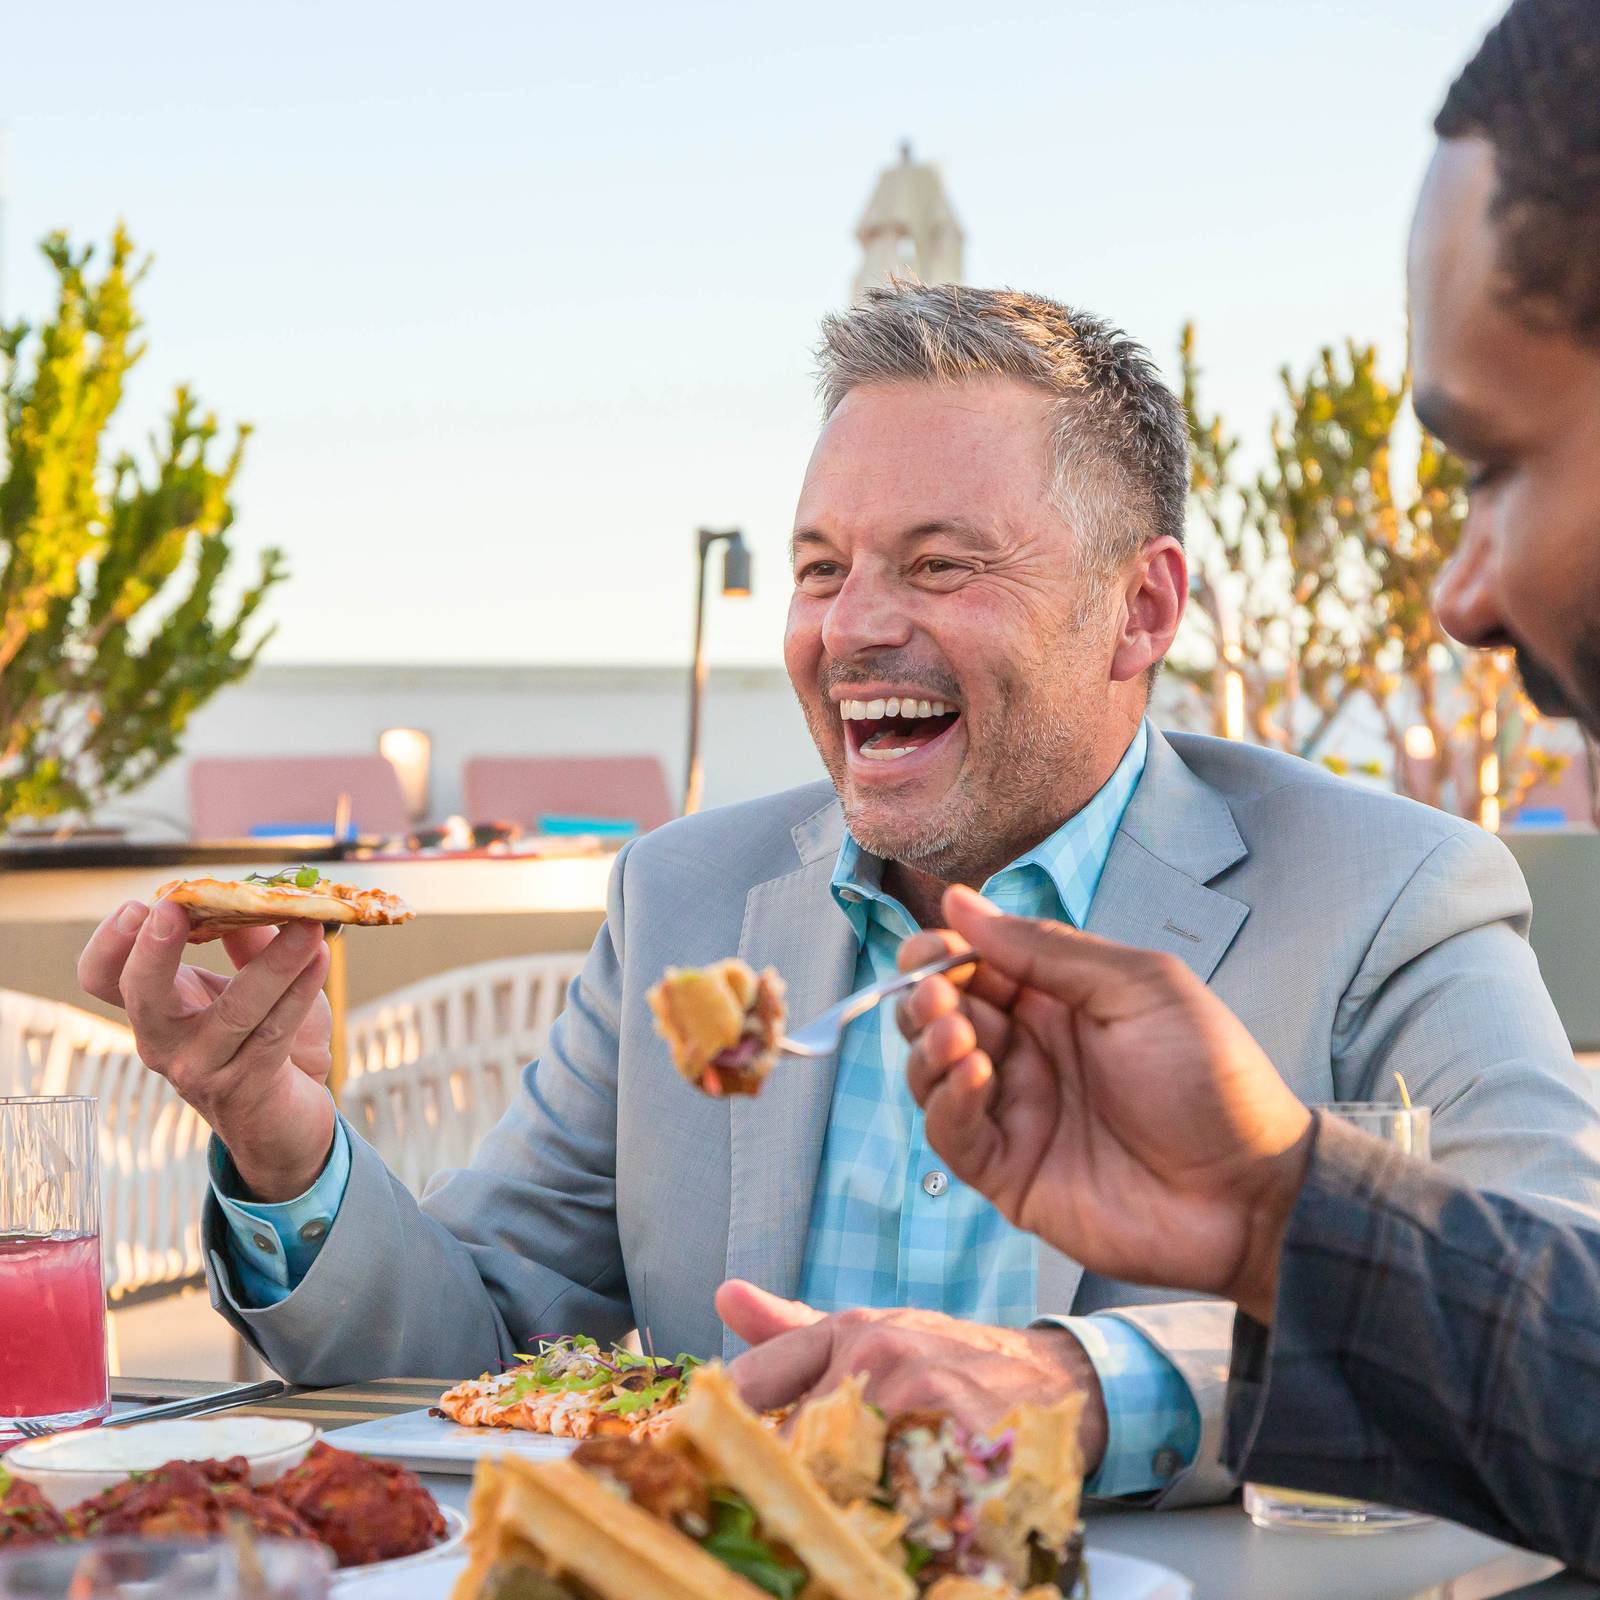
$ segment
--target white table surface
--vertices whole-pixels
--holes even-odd
[[[1559,1570],[1557,1563],[1529,1555],[1450,1524],[1351,1536],[1256,1529],[1238,1504],[1175,1512],[1101,1511],[1089,1516],[1089,1545],[1154,1562],[1184,1574],[1195,1586],[1196,1600],[1482,1600],[1518,1592]],[[1588,1600],[1600,1595],[1600,1586],[1563,1578],[1529,1593],[1528,1600]],[[429,1473],[423,1480],[441,1503],[464,1510],[470,1479]],[[448,1582],[441,1573],[440,1600],[448,1594]]]

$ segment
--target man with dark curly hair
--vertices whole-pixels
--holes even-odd
[[[1435,598],[1442,621],[1459,640],[1483,647],[1515,646],[1524,683],[1539,708],[1600,726],[1600,5],[1593,0],[1518,0],[1452,86],[1434,125],[1441,140],[1426,178],[1413,231],[1409,261],[1417,414],[1425,425],[1472,464],[1471,510],[1462,545]]]
[[[901,1026],[915,1042],[908,1072],[931,1142],[957,1176],[985,1193],[1009,1219],[1109,1277],[1214,1293],[1237,1303],[1224,1458],[1241,1477],[1436,1512],[1600,1576],[1600,1232],[1553,1222],[1516,1199],[1475,1189],[1300,1105],[1253,1034],[1178,962],[1038,921],[1004,916],[955,887],[943,903],[952,930],[907,942],[901,963],[910,968],[963,941],[984,959],[964,996],[942,977],[922,984],[902,1009]],[[1600,736],[1600,0],[1517,0],[1449,91],[1413,231],[1409,258],[1417,414],[1474,467],[1464,540],[1435,597],[1442,620],[1463,642],[1516,650],[1525,684],[1541,707],[1578,716]]]

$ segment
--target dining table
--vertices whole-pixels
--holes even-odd
[[[1559,1564],[1442,1520],[1369,1534],[1343,1534],[1257,1528],[1236,1500],[1223,1505],[1175,1510],[1153,1510],[1093,1501],[1086,1510],[1088,1548],[1134,1557],[1171,1569],[1192,1584],[1193,1600],[1486,1600],[1507,1595],[1529,1600],[1600,1600],[1600,1584],[1563,1571]],[[277,1395],[232,1408],[234,1414],[288,1417],[314,1423],[335,1446],[341,1429],[433,1405],[454,1380],[443,1378],[388,1378],[329,1388],[287,1386]],[[216,1385],[167,1379],[115,1378],[114,1417],[157,1401],[203,1394]],[[465,1512],[471,1479],[457,1474],[422,1472],[422,1480],[441,1504]],[[442,1558],[436,1565],[436,1600],[447,1600],[460,1563]],[[406,1594],[435,1598],[426,1566],[407,1583]]]

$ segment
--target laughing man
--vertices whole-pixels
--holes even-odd
[[[322,1085],[329,1065],[321,940],[299,928],[234,944],[243,967],[218,996],[180,964],[186,927],[176,908],[125,906],[92,938],[79,969],[90,992],[126,1004],[144,1057],[217,1131],[207,1238],[216,1305],[277,1369],[302,1382],[335,1383],[386,1373],[476,1374],[543,1334],[652,1328],[655,1347],[725,1354],[755,1404],[780,1404],[862,1370],[885,1410],[940,1405],[987,1422],[1017,1401],[1088,1390],[1084,1438],[1093,1491],[1187,1504],[1229,1491],[1217,1455],[1233,1308],[1111,1282],[1040,1246],[940,1167],[905,1085],[903,1041],[877,1012],[851,1024],[836,1060],[781,1065],[758,1100],[710,1101],[685,1089],[653,1031],[644,995],[666,966],[739,955],[783,973],[799,1020],[892,970],[899,942],[938,915],[944,885],[972,884],[1004,908],[1177,954],[1234,1009],[1303,1100],[1386,1098],[1395,1069],[1434,1111],[1436,1156],[1467,1180],[1517,1192],[1570,1219],[1600,1216],[1600,1122],[1524,939],[1530,906],[1519,874],[1499,842],[1466,823],[1253,747],[1157,732],[1145,719],[1149,687],[1185,609],[1186,434],[1180,408],[1139,347],[1105,322],[1033,295],[897,286],[826,322],[821,357],[826,421],[800,492],[786,661],[830,781],[671,824],[625,849],[613,874],[607,920],[545,1053],[470,1168],[441,1177],[419,1205],[336,1113]]]

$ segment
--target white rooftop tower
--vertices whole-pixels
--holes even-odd
[[[914,162],[910,142],[901,142],[899,162],[883,170],[855,232],[864,254],[854,285],[853,297],[858,299],[866,288],[886,283],[892,277],[911,278],[926,284],[958,282],[962,277],[964,234],[949,201],[937,170],[932,164]]]

